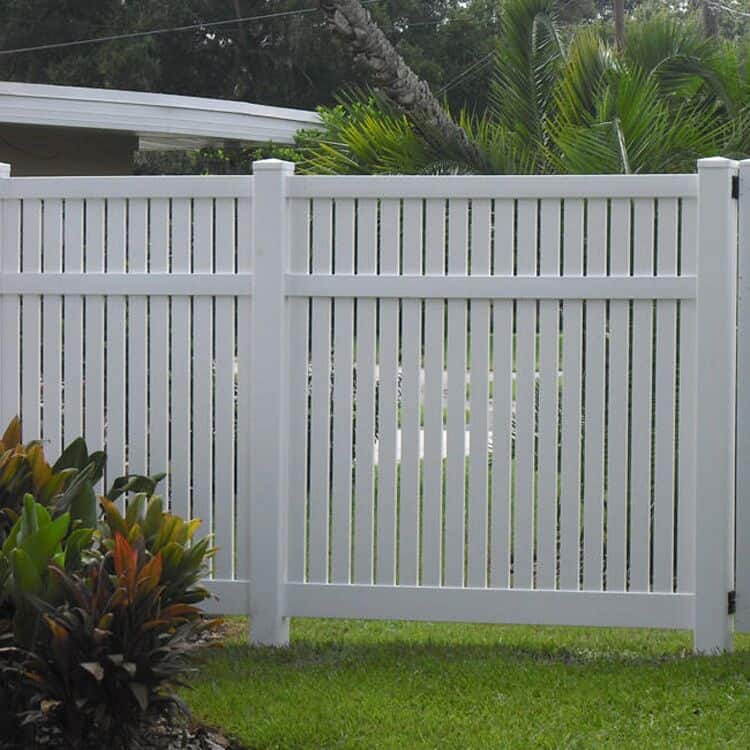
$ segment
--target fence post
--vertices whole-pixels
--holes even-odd
[[[250,522],[250,639],[253,644],[280,646],[287,645],[289,640],[289,621],[284,612],[284,591],[287,569],[287,468],[286,457],[287,435],[287,308],[284,285],[284,275],[288,267],[288,215],[285,179],[295,171],[292,163],[270,159],[253,163],[254,187],[252,205],[253,272],[251,370],[250,380],[252,437],[251,441]]]
[[[745,374],[750,373],[750,160],[742,160],[739,170],[739,203],[738,283],[737,378],[737,436],[736,455],[740,458],[736,467],[736,513],[735,526],[736,532],[735,585],[737,592],[737,611],[735,621],[735,630],[746,632],[750,630],[750,463],[750,383]]]
[[[728,608],[728,595],[732,581],[732,538],[731,529],[734,499],[736,349],[737,209],[732,194],[732,178],[737,172],[737,163],[722,157],[698,160],[697,352],[696,491],[694,648],[697,653],[715,653],[732,650],[733,644],[732,620]]]

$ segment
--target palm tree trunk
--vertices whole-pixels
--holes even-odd
[[[716,8],[713,5],[710,0],[701,0],[704,30],[706,37],[714,37],[718,35],[718,17]]]
[[[615,37],[616,47],[619,52],[622,52],[624,48],[625,38],[625,17],[624,0],[613,0],[613,10]]]
[[[367,11],[358,0],[320,0],[320,6],[326,16],[329,27],[345,40],[354,53],[356,60],[364,64],[372,75],[379,90],[414,122],[427,137],[435,133],[445,145],[451,146],[468,162],[478,165],[484,162],[478,150],[461,127],[446,112],[425,81],[419,78],[409,67]]]

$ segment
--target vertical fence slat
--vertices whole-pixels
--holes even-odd
[[[424,439],[421,584],[426,585],[440,585],[442,577],[443,431],[443,389],[444,301],[431,299],[424,302]],[[445,202],[437,199],[431,199],[426,201],[425,232],[425,271],[429,274],[445,274]]]
[[[584,557],[583,586],[585,590],[601,590],[603,581],[604,483],[604,414],[605,378],[605,301],[588,300],[585,309],[585,355],[584,442],[585,448],[584,465],[585,469],[584,486]],[[604,276],[606,272],[607,246],[607,203],[603,200],[589,200],[588,205],[586,271],[587,276]]]
[[[248,578],[249,564],[249,543],[251,527],[250,519],[251,471],[249,458],[252,447],[251,393],[252,343],[252,298],[248,295],[237,297],[236,350],[236,416],[235,437],[236,491],[235,504],[236,510],[235,531],[236,535],[235,560],[235,578],[242,580]],[[238,198],[236,206],[237,217],[236,266],[238,272],[247,273],[253,271],[252,201],[248,198]],[[305,345],[304,358],[304,380],[303,441],[306,436],[306,425],[307,351]],[[301,331],[306,341],[307,329],[306,321]],[[304,460],[298,470],[307,473]]]
[[[143,295],[131,295],[128,300],[128,320],[127,353],[128,361],[127,384],[128,433],[127,440],[128,472],[132,474],[146,474],[148,467],[147,395],[148,383],[148,339],[147,298]],[[144,199],[130,199],[128,207],[128,244],[127,251],[128,273],[143,273],[147,271],[148,229],[148,202]]]
[[[213,426],[213,307],[211,298],[199,296],[193,299],[192,359],[193,371],[192,410],[192,479],[193,491],[192,516],[203,520],[204,530],[213,529],[212,502],[212,481],[213,461],[212,448]],[[201,198],[194,201],[193,247],[193,271],[209,273],[213,270],[214,212],[213,200]]]
[[[416,585],[418,581],[420,548],[419,543],[421,442],[420,405],[422,341],[421,336],[421,300],[403,299],[402,304],[402,335],[401,344],[402,382],[400,491],[399,506],[399,583],[403,585]],[[422,270],[422,201],[412,199],[404,201],[403,214],[403,272],[407,274],[420,274]]]
[[[487,586],[488,566],[488,451],[490,324],[490,303],[486,300],[472,300],[470,318],[470,459],[467,544],[467,586]],[[491,205],[489,200],[473,200],[471,208],[471,275],[488,275],[490,271],[490,221]]]
[[[563,304],[562,365],[562,423],[561,440],[559,588],[563,590],[575,590],[579,589],[580,549],[581,434],[582,318],[583,308],[580,300],[566,300]],[[583,201],[579,199],[567,199],[564,204],[563,269],[564,276],[581,276],[583,272]]]
[[[606,546],[607,553],[606,574],[607,590],[625,591],[627,574],[628,436],[629,330],[630,302],[623,300],[609,302],[609,344],[607,448],[607,523]],[[630,268],[630,231],[631,203],[629,199],[619,199],[612,202],[611,211],[611,239],[610,270],[612,275],[619,276],[628,275]]]
[[[467,342],[466,329],[467,321],[465,300],[450,299],[447,304],[447,347],[446,442],[447,448],[445,490],[445,541],[444,568],[445,584],[449,586],[462,586],[464,581],[465,528],[465,497],[466,463],[465,455],[466,427],[465,413],[466,403],[466,352]],[[464,199],[453,199],[449,201],[448,218],[448,275],[465,276],[467,272],[468,244],[468,201]]]
[[[655,422],[653,554],[653,591],[669,592],[673,589],[674,531],[674,507],[675,467],[674,462],[675,440],[675,400],[677,344],[676,340],[677,304],[675,300],[658,300],[656,306]],[[658,205],[657,274],[669,276],[677,274],[678,207],[677,199],[660,199]]]
[[[535,469],[534,465],[535,451],[536,350],[536,302],[532,300],[517,300],[516,305],[516,369],[515,392],[515,480],[513,558],[513,588],[531,589],[534,581]],[[517,271],[519,275],[535,275],[537,256],[537,201],[523,198],[518,203]]]
[[[43,417],[42,432],[48,457],[53,461],[60,455],[62,438],[62,295],[48,294],[43,297],[43,314],[42,411]],[[61,199],[45,199],[43,217],[43,272],[58,273],[62,271],[63,213],[63,205]]]
[[[87,444],[91,447],[105,446],[105,298],[102,294],[85,298],[85,337],[84,390],[85,410],[84,425]],[[88,198],[85,205],[85,240],[84,267],[87,272],[102,274],[105,270],[105,246],[106,210],[105,200],[101,198]],[[96,487],[98,493],[106,490],[101,487]]]
[[[331,570],[331,581],[337,583],[347,583],[350,579],[351,562],[352,504],[352,477],[353,407],[354,385],[353,381],[354,301],[348,297],[335,300],[334,339],[333,434]],[[335,273],[353,273],[355,256],[355,203],[353,199],[341,199],[336,201],[335,244]]]
[[[653,316],[652,312],[653,302],[645,300],[633,301],[631,400],[632,426],[631,457],[630,572],[630,589],[634,591],[648,591],[650,582],[651,502],[651,436]],[[654,201],[649,199],[637,199],[634,203],[634,233],[633,270],[636,275],[653,275],[653,247]]]
[[[289,299],[289,389],[289,448],[288,469],[289,473],[288,574],[290,581],[301,582],[305,581],[307,545],[307,464],[309,358],[308,353],[309,300],[305,298]],[[309,273],[309,242],[310,202],[306,199],[297,199],[290,202],[290,271],[294,273]],[[247,504],[241,500],[243,507]],[[244,365],[241,359],[240,368]]]
[[[737,347],[737,400],[736,449],[738,460],[736,466],[736,497],[735,526],[736,530],[735,585],[737,593],[737,610],[735,620],[735,630],[746,633],[750,628],[750,515],[750,400],[747,374],[750,370],[750,160],[742,160],[739,167],[739,205]],[[683,300],[680,310],[680,419],[680,459],[679,464],[677,584],[679,590],[683,590],[683,556],[689,556],[684,549],[682,526],[685,522],[683,506],[691,504],[683,496],[682,478],[684,474],[682,453],[684,397],[682,386],[685,368],[683,361],[686,348],[683,335],[683,330],[688,313],[687,306]],[[693,249],[685,246],[685,200],[682,214],[683,237],[681,265],[683,269],[690,261],[689,253]]]
[[[677,570],[677,590],[681,592],[694,592],[695,580],[695,513],[696,509],[695,472],[696,366],[697,349],[696,342],[696,304],[694,300],[683,300],[680,305],[679,356],[679,432],[678,503]],[[697,268],[697,222],[698,204],[696,199],[683,199],[681,209],[681,246],[680,271],[682,275],[695,275]]]
[[[490,528],[490,586],[506,588],[510,585],[510,559],[512,480],[512,458],[513,344],[513,302],[509,300],[494,300],[492,312],[493,358],[492,366],[493,388],[492,409],[492,482]],[[494,228],[493,271],[496,276],[507,276],[513,273],[514,222],[515,206],[513,200],[502,200],[494,203]]]
[[[41,360],[41,295],[25,295],[22,302],[22,335],[28,341],[38,343],[22,347],[22,397],[21,412],[26,440],[40,439],[41,435],[40,404]],[[40,272],[42,265],[42,226],[42,202],[37,199],[27,199],[23,201],[22,216],[22,272]]]
[[[314,298],[312,304],[312,341],[310,483],[309,578],[313,582],[324,582],[328,581],[329,555],[329,487],[331,348],[331,300],[327,298]],[[312,268],[314,273],[330,273],[332,269],[332,200],[324,198],[313,200]]]
[[[378,479],[376,584],[395,585],[396,577],[397,468],[398,369],[399,329],[399,302],[394,299],[383,299],[379,305],[379,361],[378,428]],[[398,274],[400,240],[400,201],[388,199],[381,202],[381,215],[380,274]]]
[[[0,401],[0,429],[4,430],[12,418],[20,413],[21,360],[20,335],[21,297],[16,294],[3,294],[1,298],[2,323],[0,359],[2,363]],[[12,273],[18,272],[20,267],[21,239],[21,201],[16,199],[5,199],[0,202],[2,229],[0,236],[0,267],[3,272]],[[24,430],[25,437],[31,435]]]
[[[84,383],[83,366],[84,360],[83,337],[83,297],[79,295],[66,295],[64,299],[64,423],[63,444],[67,444],[83,434],[83,391]],[[82,273],[83,267],[84,200],[80,199],[70,199],[65,201],[64,246],[64,267],[66,272]],[[102,443],[99,443],[89,449],[101,449]]]
[[[107,321],[106,381],[107,387],[107,485],[111,486],[115,478],[126,472],[125,458],[126,358],[126,339],[125,296],[119,294],[106,297]],[[127,202],[121,198],[107,200],[107,227],[106,231],[107,251],[106,263],[108,273],[124,273],[126,266],[126,250]],[[97,346],[94,336],[96,331],[97,306],[91,304],[95,300],[87,299],[86,304],[86,353]],[[105,260],[100,248],[86,242],[87,269],[93,270],[100,265],[103,271]],[[89,419],[89,393],[86,389],[86,418]],[[89,322],[89,312],[94,316],[94,320]],[[92,432],[97,431],[94,423]]]
[[[171,452],[171,511],[185,518],[190,518],[192,486],[191,479],[191,453],[190,449],[191,429],[190,403],[191,399],[191,299],[184,296],[175,296],[171,302],[171,348],[172,356],[170,386],[171,420],[170,448]],[[176,273],[189,273],[191,269],[192,241],[192,200],[180,198],[172,200],[172,235],[171,239],[172,271]]]
[[[357,300],[356,315],[356,407],[355,454],[355,519],[353,559],[353,578],[356,583],[373,583],[374,507],[375,480],[374,475],[375,405],[375,392],[376,304],[374,300]],[[378,208],[376,200],[359,200],[357,226],[357,274],[372,275],[376,272]]]
[[[557,558],[558,467],[559,303],[553,300],[542,300],[539,304],[539,387],[538,410],[538,511],[537,534],[537,589],[555,589]],[[540,239],[540,274],[544,276],[557,276],[559,272],[560,216],[560,200],[546,199],[541,202]]]
[[[119,294],[106,297],[107,313],[107,348],[106,357],[107,379],[107,485],[111,486],[114,479],[126,472],[125,453],[126,363],[126,337],[125,296]],[[107,227],[106,231],[107,249],[107,271],[113,273],[124,273],[126,268],[127,216],[127,202],[121,198],[107,199]],[[86,352],[97,346],[94,336],[96,324],[91,325],[88,319],[90,307],[92,315],[97,316],[97,309],[89,298],[86,302]],[[86,242],[87,268],[94,270],[99,264],[104,271],[104,259],[100,249]],[[89,399],[87,388],[86,399],[86,417],[89,418]]]
[[[149,403],[148,426],[149,440],[148,473],[153,474],[169,471],[169,387],[170,365],[169,326],[169,298],[165,295],[155,295],[149,298],[149,362],[148,381]],[[149,269],[151,273],[167,274],[169,266],[170,203],[168,199],[159,198],[151,200],[150,213],[150,256]],[[158,490],[168,499],[170,491],[170,477],[169,473]]]
[[[235,347],[234,334],[235,300],[228,296],[220,296],[215,299],[214,342],[215,349],[214,396],[214,441],[213,445],[214,463],[213,489],[214,493],[214,523],[213,530],[219,550],[213,561],[215,578],[231,579],[235,545],[233,537],[235,484],[234,476],[234,357]],[[230,198],[216,199],[215,256],[215,269],[217,274],[233,272],[235,260],[235,201]]]

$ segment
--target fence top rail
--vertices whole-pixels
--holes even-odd
[[[244,175],[198,176],[124,176],[102,177],[13,177],[0,180],[0,199],[39,199],[112,198],[248,198],[252,196],[252,178]]]
[[[521,175],[499,176],[306,176],[298,175],[288,178],[287,193],[291,198],[406,198],[427,199],[472,198],[476,199],[597,198],[688,198],[697,196],[697,174],[673,175],[557,175],[551,176]],[[0,199],[131,198],[251,198],[253,193],[253,178],[245,175],[230,175],[196,176],[181,176],[48,177],[14,177],[0,180]]]
[[[696,174],[648,175],[569,175],[449,176],[295,176],[289,178],[287,191],[290,197],[309,198],[453,198],[496,199],[531,198],[689,198],[697,196],[698,179]]]

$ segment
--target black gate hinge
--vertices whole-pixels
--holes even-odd
[[[731,195],[733,199],[739,199],[739,175],[733,175],[731,179],[732,179],[731,188]]]
[[[736,613],[736,590],[732,590],[728,592],[728,614],[732,615]]]

